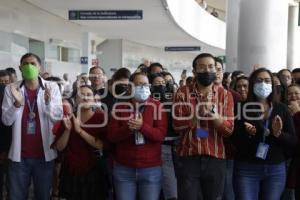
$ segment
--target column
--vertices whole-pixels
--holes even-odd
[[[231,72],[235,70],[237,70],[238,66],[237,67],[238,47],[238,32],[239,18],[240,0],[227,0],[226,25],[226,71]]]
[[[82,72],[88,73],[89,70],[92,66],[92,52],[91,33],[87,32],[83,32],[82,35],[82,48],[81,57],[87,57],[88,59],[88,63],[86,64],[81,64],[82,66]]]
[[[238,68],[248,74],[252,72],[253,66],[257,65],[269,68],[271,71],[276,72],[287,66],[287,45],[288,23],[288,1],[284,0],[241,0],[240,5],[239,27],[238,38]]]
[[[299,35],[298,30],[298,6],[291,6],[289,7],[288,24],[288,44],[287,63],[287,67],[291,70],[295,67],[300,67],[300,66],[297,66],[299,62],[297,62],[299,55],[299,47],[298,40],[299,42],[298,35]]]

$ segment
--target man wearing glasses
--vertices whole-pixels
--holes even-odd
[[[213,85],[216,78],[216,62],[214,56],[205,53],[199,55],[194,59],[193,64],[194,83],[190,85],[179,88],[175,97],[174,104],[174,128],[180,135],[179,143],[177,148],[178,160],[177,170],[178,184],[178,199],[199,200],[197,199],[212,200],[221,199],[223,194],[226,171],[225,149],[223,138],[228,137],[232,134],[233,128],[233,99],[231,93],[223,88]]]

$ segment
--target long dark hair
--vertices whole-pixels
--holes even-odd
[[[269,70],[265,68],[260,68],[254,71],[253,71],[249,78],[249,86],[248,91],[247,102],[257,102],[258,100],[258,99],[254,93],[254,85],[256,81],[258,74],[262,73],[263,72],[267,72],[269,75],[271,79],[272,87],[272,91],[270,95],[269,95],[267,99],[269,103],[275,102],[274,101],[274,83],[273,76],[270,70]]]

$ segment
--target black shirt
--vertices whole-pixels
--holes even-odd
[[[3,99],[5,86],[4,85],[0,85],[0,107],[1,105],[0,112],[0,146],[0,152],[8,152],[11,144],[12,136],[12,127],[10,126],[5,126],[2,122],[2,101]]]
[[[269,148],[267,156],[265,160],[256,157],[256,154],[259,143],[263,141],[265,129],[263,120],[253,120],[245,119],[245,116],[256,117],[260,116],[263,112],[253,112],[249,111],[249,108],[259,109],[259,106],[245,106],[246,102],[241,105],[240,119],[235,119],[235,126],[233,136],[233,140],[235,145],[237,149],[236,160],[240,161],[244,161],[253,163],[270,164],[278,164],[284,161],[294,152],[297,141],[293,124],[293,120],[288,111],[287,106],[281,103],[274,103],[272,111],[269,120],[269,126],[270,134],[265,137],[265,144],[269,144]],[[282,133],[278,138],[272,135],[272,120],[278,114],[282,120],[283,124]],[[256,127],[256,134],[253,136],[249,135],[245,128],[244,122],[250,123]]]

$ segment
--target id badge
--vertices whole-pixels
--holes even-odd
[[[265,160],[269,149],[269,145],[264,143],[259,143],[256,154],[256,157],[261,159]]]
[[[202,138],[208,138],[209,133],[208,132],[208,131],[202,128],[196,128],[195,133],[197,137]]]
[[[135,134],[135,144],[137,145],[141,145],[145,144],[145,140],[143,135],[139,132],[138,132],[136,133]]]
[[[35,120],[29,120],[27,126],[27,134],[31,135],[35,134],[36,126]]]

